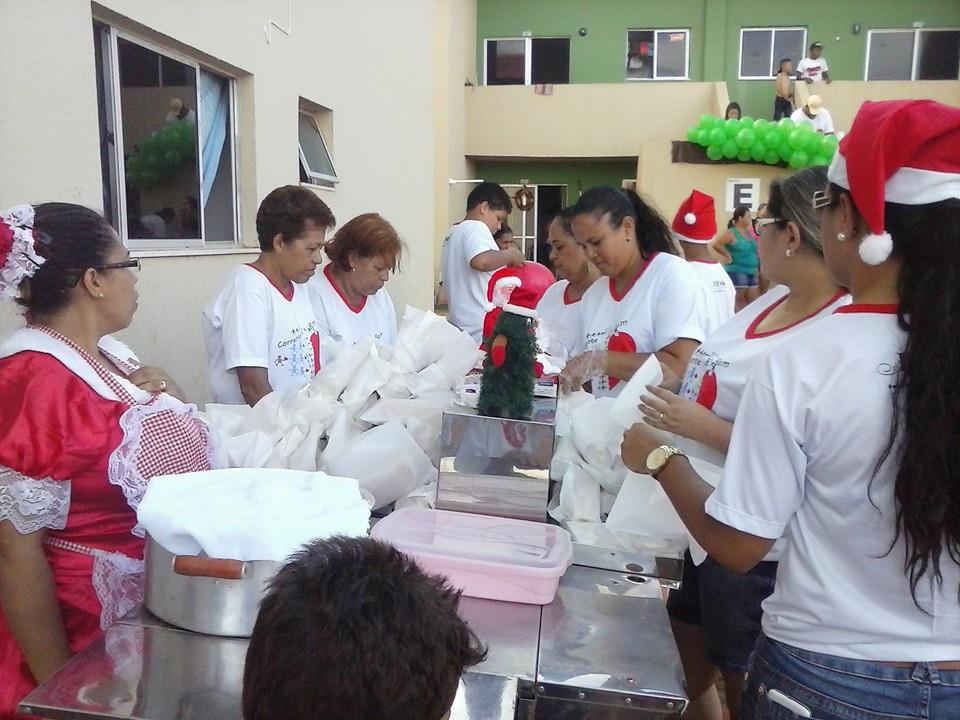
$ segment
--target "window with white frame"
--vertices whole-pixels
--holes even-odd
[[[626,80],[684,80],[688,78],[689,55],[689,29],[657,29],[653,30],[631,29],[627,33]]]
[[[782,60],[790,60],[795,68],[801,59],[805,56],[806,40],[806,28],[786,27],[784,28],[742,28],[740,32],[739,79],[744,80],[759,79],[768,80],[777,75]]]
[[[524,37],[520,38],[490,39],[485,40],[484,67],[484,84],[491,85],[567,84],[570,80],[570,39],[565,37],[561,38],[543,38]]]
[[[201,247],[208,243],[237,243],[238,236],[233,79],[204,66],[190,58],[126,34],[100,22],[94,24],[105,211],[123,241],[133,249],[167,249]]]
[[[957,80],[960,76],[960,29],[894,29],[872,30],[868,32],[865,80]]]
[[[332,112],[325,108],[308,105],[301,101],[298,122],[298,145],[301,182],[331,188],[339,181],[325,136],[329,137],[332,126],[331,118]]]

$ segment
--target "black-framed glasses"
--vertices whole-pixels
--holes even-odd
[[[132,258],[127,260],[98,266],[94,266],[90,269],[98,270],[119,269],[127,268],[138,272],[141,270],[141,258]]]
[[[758,234],[764,227],[775,224],[786,224],[787,220],[781,218],[771,217],[759,218],[754,221]]]
[[[828,207],[832,201],[832,197],[828,190],[819,190],[814,193],[812,197],[811,204],[813,209],[816,210],[822,209]]]

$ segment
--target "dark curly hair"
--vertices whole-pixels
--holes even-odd
[[[485,650],[457,612],[460,593],[452,589],[443,578],[424,573],[412,559],[391,546],[369,538],[337,537],[309,544],[276,574],[262,603],[246,657],[243,687],[243,716],[245,720],[355,720],[438,720],[452,705],[463,670],[484,660]]]
[[[606,217],[608,224],[613,228],[621,227],[625,218],[631,217],[635,220],[637,240],[642,256],[645,260],[657,252],[677,254],[668,224],[657,211],[634,192],[628,189],[620,189],[609,186],[598,186],[588,190],[580,197],[573,210],[573,216],[587,214],[598,217]]]
[[[261,250],[270,253],[273,249],[273,238],[279,233],[287,242],[304,234],[308,220],[320,228],[329,229],[336,224],[335,218],[329,207],[310,190],[294,185],[288,185],[274,189],[262,201],[257,212],[256,223],[258,237]]]
[[[955,382],[960,365],[960,200],[952,199],[926,205],[884,204],[885,227],[893,239],[893,257],[900,259],[898,325],[907,333],[893,394],[893,412],[888,443],[875,469],[894,454],[898,464],[894,489],[896,508],[896,532],[890,550],[902,536],[906,547],[905,568],[915,604],[917,585],[928,575],[942,583],[941,563],[945,554],[949,560],[960,565],[960,386]],[[831,183],[830,192],[833,206],[849,191]]]
[[[91,209],[71,203],[52,202],[34,206],[34,223],[35,251],[47,260],[30,279],[24,280],[17,303],[26,309],[28,316],[47,315],[57,312],[68,304],[71,292],[87,269],[104,264],[111,250],[119,241],[117,234],[103,216]]]

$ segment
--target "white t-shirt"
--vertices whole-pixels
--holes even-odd
[[[733,317],[735,309],[736,291],[728,273],[719,262],[702,260],[691,260],[690,265],[700,279],[703,288],[705,321],[704,331],[708,337],[721,326]]]
[[[825,134],[835,132],[832,117],[826,108],[821,108],[818,114],[812,118],[808,117],[802,107],[795,110],[791,115],[791,119],[795,124],[808,123],[816,132]]]
[[[238,268],[218,295],[202,312],[202,326],[208,361],[208,378],[215,403],[245,404],[236,372],[237,367],[260,367],[268,369],[268,379],[272,390],[284,392],[298,389],[308,383],[320,369],[320,338],[314,313],[306,286],[293,283],[291,295],[286,296],[258,270],[248,265]]]
[[[635,281],[622,297],[616,294],[613,278],[602,278],[589,288],[581,300],[583,329],[578,350],[582,352],[606,349],[619,352],[648,353],[656,352],[680,338],[692,339],[698,342],[704,340],[703,294],[698,277],[685,260],[668,253],[655,253],[646,263]],[[619,394],[620,380],[604,375],[592,378],[593,395],[610,396]]]
[[[706,512],[723,523],[761,537],[786,539],[774,592],[763,604],[763,631],[773,639],[811,651],[856,659],[905,662],[957,660],[960,647],[960,608],[957,597],[960,569],[945,551],[941,557],[942,585],[924,576],[916,591],[921,610],[915,607],[904,571],[904,536],[894,544],[896,447],[874,474],[875,465],[888,444],[892,412],[892,389],[905,339],[892,307],[850,305],[791,336],[764,358],[747,385],[736,421],[721,483],[706,504]]]
[[[569,283],[566,279],[555,283],[548,288],[537,305],[537,312],[541,331],[547,336],[548,347],[542,349],[553,357],[570,358],[576,353],[577,346],[582,334],[582,300],[570,300],[568,291]]]
[[[457,327],[467,332],[480,344],[482,340],[482,327],[486,310],[488,283],[493,273],[478,271],[470,267],[470,261],[481,253],[499,250],[488,226],[480,221],[467,219],[453,226],[444,241],[442,251],[442,265],[444,286],[447,290],[449,306],[448,320]]]
[[[307,283],[321,339],[321,368],[333,360],[332,343],[345,343],[352,346],[365,337],[372,337],[387,345],[395,344],[397,336],[397,320],[394,304],[386,289],[382,288],[374,295],[364,298],[359,307],[351,306],[331,280],[328,265]]]
[[[828,62],[823,56],[815,60],[805,56],[798,64],[796,69],[802,79],[808,78],[814,81],[819,81],[823,79],[823,72],[829,72]]]

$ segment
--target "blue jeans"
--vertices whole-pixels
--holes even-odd
[[[780,643],[761,635],[750,663],[743,705],[743,720],[794,720],[805,717],[821,720],[896,720],[903,718],[921,718],[929,720],[960,720],[960,670],[938,670],[933,663],[918,663],[908,669],[868,661],[848,659],[807,651]],[[775,690],[809,711],[809,715],[798,713],[771,700],[769,690]]]
[[[741,272],[727,272],[730,277],[732,282],[736,288],[749,288],[758,286],[758,276],[755,274],[749,274]]]

